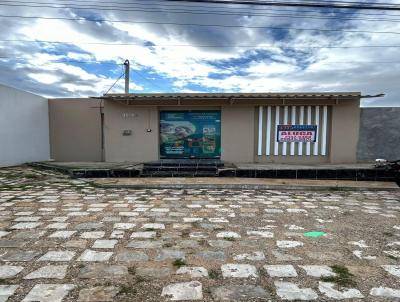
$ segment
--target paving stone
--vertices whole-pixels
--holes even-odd
[[[279,281],[275,281],[274,283],[276,287],[276,293],[281,299],[288,300],[302,300],[306,301],[319,299],[317,293],[310,288],[299,288],[295,283]]]
[[[209,240],[207,241],[210,246],[216,248],[228,248],[232,246],[233,244],[233,242],[232,241],[222,240]]]
[[[199,241],[195,240],[192,240],[188,239],[190,240],[178,240],[177,239],[175,248],[188,249],[196,249],[200,248],[200,246]],[[165,238],[167,237],[162,237]]]
[[[90,250],[85,250],[80,256],[77,260],[77,261],[96,262],[104,262],[109,260],[113,254],[113,252],[101,252]]]
[[[162,261],[170,259],[185,259],[185,252],[181,251],[181,250],[163,249],[158,254],[155,259],[157,261]]]
[[[1,261],[12,262],[27,262],[31,261],[42,253],[35,251],[18,251],[10,250],[12,251],[7,251],[3,254],[0,255],[0,259]]]
[[[383,269],[392,275],[397,276],[395,277],[400,277],[400,265],[382,265]]]
[[[69,238],[74,234],[77,232],[75,231],[57,231],[55,232],[48,237],[51,238],[60,238],[64,239]]]
[[[96,240],[93,245],[92,248],[99,249],[113,249],[114,247],[118,242],[118,240]]]
[[[68,228],[66,227],[70,224],[69,223],[65,223],[57,222],[58,223],[53,223],[46,226],[47,229],[63,229]]]
[[[15,293],[18,288],[18,285],[0,285],[0,302],[6,302],[8,299],[10,297]]]
[[[70,284],[36,284],[28,294],[22,301],[25,302],[61,302],[76,285]]]
[[[95,230],[100,229],[104,227],[103,223],[93,222],[84,222],[86,223],[81,223],[75,226],[74,228],[77,230]]]
[[[94,264],[90,264],[92,265],[87,265],[80,269],[78,277],[80,278],[87,279],[105,278],[109,279],[110,278],[112,279],[122,277],[128,274],[128,269],[126,266],[118,265],[95,264]]]
[[[158,267],[154,268],[144,267],[137,267],[135,271],[135,275],[142,277],[149,278],[164,278],[169,276],[173,273],[172,269],[171,269],[167,267]]]
[[[80,236],[81,238],[88,239],[96,239],[103,238],[105,234],[105,232],[103,231],[95,231],[91,232],[83,232]]]
[[[239,234],[235,232],[227,231],[225,232],[220,232],[216,234],[216,237],[219,238],[241,238],[240,234]]]
[[[280,240],[282,241],[277,241],[277,246],[280,248],[294,248],[299,247],[305,245],[302,242],[296,241]]]
[[[364,298],[364,297],[358,289],[347,289],[343,291],[339,291],[335,289],[334,290],[335,284],[333,283],[323,282],[319,282],[319,288],[318,286],[319,291],[327,296],[327,297],[338,300],[349,299],[353,299]]]
[[[286,278],[287,277],[296,277],[298,276],[296,271],[294,267],[291,265],[265,265],[263,268],[265,269],[270,277]]]
[[[208,260],[220,261],[224,261],[226,257],[225,258],[225,253],[221,251],[201,251],[197,253],[196,256],[207,259]]]
[[[132,241],[128,243],[127,248],[146,249],[154,249],[161,248],[163,244],[163,242],[161,241]]]
[[[192,267],[182,266],[184,267],[180,267],[176,272],[176,274],[186,274],[190,275],[191,278],[195,278],[208,277],[208,270],[203,267]]]
[[[32,229],[36,228],[44,223],[34,222],[20,222],[22,223],[18,223],[10,227],[10,229],[20,230],[25,229]]]
[[[121,252],[116,255],[115,260],[118,262],[128,262],[126,263],[133,262],[142,262],[147,261],[150,259],[149,258],[144,252],[138,251],[124,251],[126,252]]]
[[[194,300],[200,300],[203,298],[202,291],[202,284],[197,281],[191,281],[193,282],[188,282],[171,284],[163,288],[161,296],[165,297],[169,300],[173,301]]]
[[[306,274],[309,276],[318,278],[325,277],[335,276],[336,275],[329,266],[313,265],[307,265],[303,266],[300,266],[301,268],[305,270]]]
[[[78,302],[110,302],[114,301],[116,297],[120,290],[116,287],[112,286],[102,287],[104,286],[99,286],[92,288],[84,289],[79,292],[79,295]]]
[[[0,265],[0,279],[3,279],[12,278],[22,271],[25,268],[21,266],[2,265]]]
[[[228,285],[226,286],[221,286],[212,288],[211,291],[212,296],[215,301],[253,301],[253,299],[257,300],[258,299],[267,300],[271,296],[263,288],[259,286],[247,285]]]
[[[298,261],[302,260],[302,258],[297,256],[295,256],[288,254],[285,252],[281,252],[274,250],[273,249],[272,254],[276,257],[277,261]]]
[[[75,255],[75,252],[73,251],[49,251],[37,260],[38,261],[52,261],[56,262],[57,261],[62,262],[71,261]]]
[[[224,278],[257,278],[258,276],[256,267],[252,265],[246,264],[225,264],[221,266],[221,268],[222,274]]]
[[[0,248],[21,248],[26,245],[26,241],[16,240],[0,239]]]
[[[114,229],[127,230],[132,229],[136,227],[136,224],[132,223],[115,223],[114,225]]]
[[[68,265],[59,265],[61,266],[53,265],[49,265],[42,267],[30,273],[23,278],[26,279],[38,279],[42,278],[47,279],[64,279],[67,272]]]
[[[142,229],[146,229],[153,230],[151,229],[159,230],[163,230],[165,229],[165,225],[164,224],[152,223],[146,223],[148,224],[143,224]]]
[[[42,237],[46,232],[47,231],[33,230],[28,230],[24,231],[18,231],[15,235],[15,232],[13,232],[12,237],[14,239],[38,239]]]
[[[269,231],[247,231],[247,235],[252,236],[264,238],[272,238],[274,237],[274,233]]]
[[[265,256],[263,252],[259,251],[253,251],[255,252],[239,254],[234,256],[233,259],[237,261],[242,261],[246,260],[255,261],[260,261],[265,260]]]
[[[72,248],[85,249],[87,245],[87,241],[85,240],[81,240],[77,239],[79,240],[70,240],[64,243],[63,246],[68,248]]]
[[[372,288],[370,292],[370,295],[374,296],[390,298],[400,298],[400,289],[396,289],[385,287],[381,287],[377,288]]]
[[[147,231],[145,232],[133,232],[130,237],[130,238],[134,238],[149,239],[155,238],[157,234],[155,231]]]

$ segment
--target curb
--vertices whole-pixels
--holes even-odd
[[[89,183],[97,187],[102,188],[119,189],[117,188],[126,189],[136,189],[140,190],[145,189],[220,189],[243,190],[249,189],[256,190],[274,190],[303,191],[399,191],[400,193],[400,188],[382,188],[360,187],[319,186],[312,186],[292,185],[289,187],[286,185],[269,185],[247,184],[158,184],[156,185],[152,184],[146,185],[140,184],[136,185],[122,184],[121,185],[115,184],[100,184],[95,181],[86,181]]]

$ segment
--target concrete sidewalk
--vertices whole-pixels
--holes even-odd
[[[176,177],[160,178],[153,177],[151,178],[104,178],[86,179],[90,182],[97,186],[108,188],[163,189],[175,189],[194,188],[217,189],[221,188],[230,189],[275,189],[298,190],[370,190],[374,191],[381,190],[400,190],[396,183],[392,182],[358,181],[334,180],[281,179],[246,178],[230,177],[204,177],[196,178],[190,177],[180,178]]]

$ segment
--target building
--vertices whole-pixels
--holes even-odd
[[[49,99],[51,157],[56,160],[64,161],[146,162],[165,158],[219,158],[226,162],[257,163],[286,163],[291,164],[356,163],[360,123],[360,102],[361,94],[357,92],[338,92],[334,93],[234,93],[174,94],[108,94],[99,98],[85,99]]]

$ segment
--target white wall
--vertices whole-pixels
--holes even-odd
[[[49,132],[48,100],[42,97],[29,93],[6,86],[0,84],[0,166],[8,166],[17,165],[28,162],[48,160],[50,157]]]

